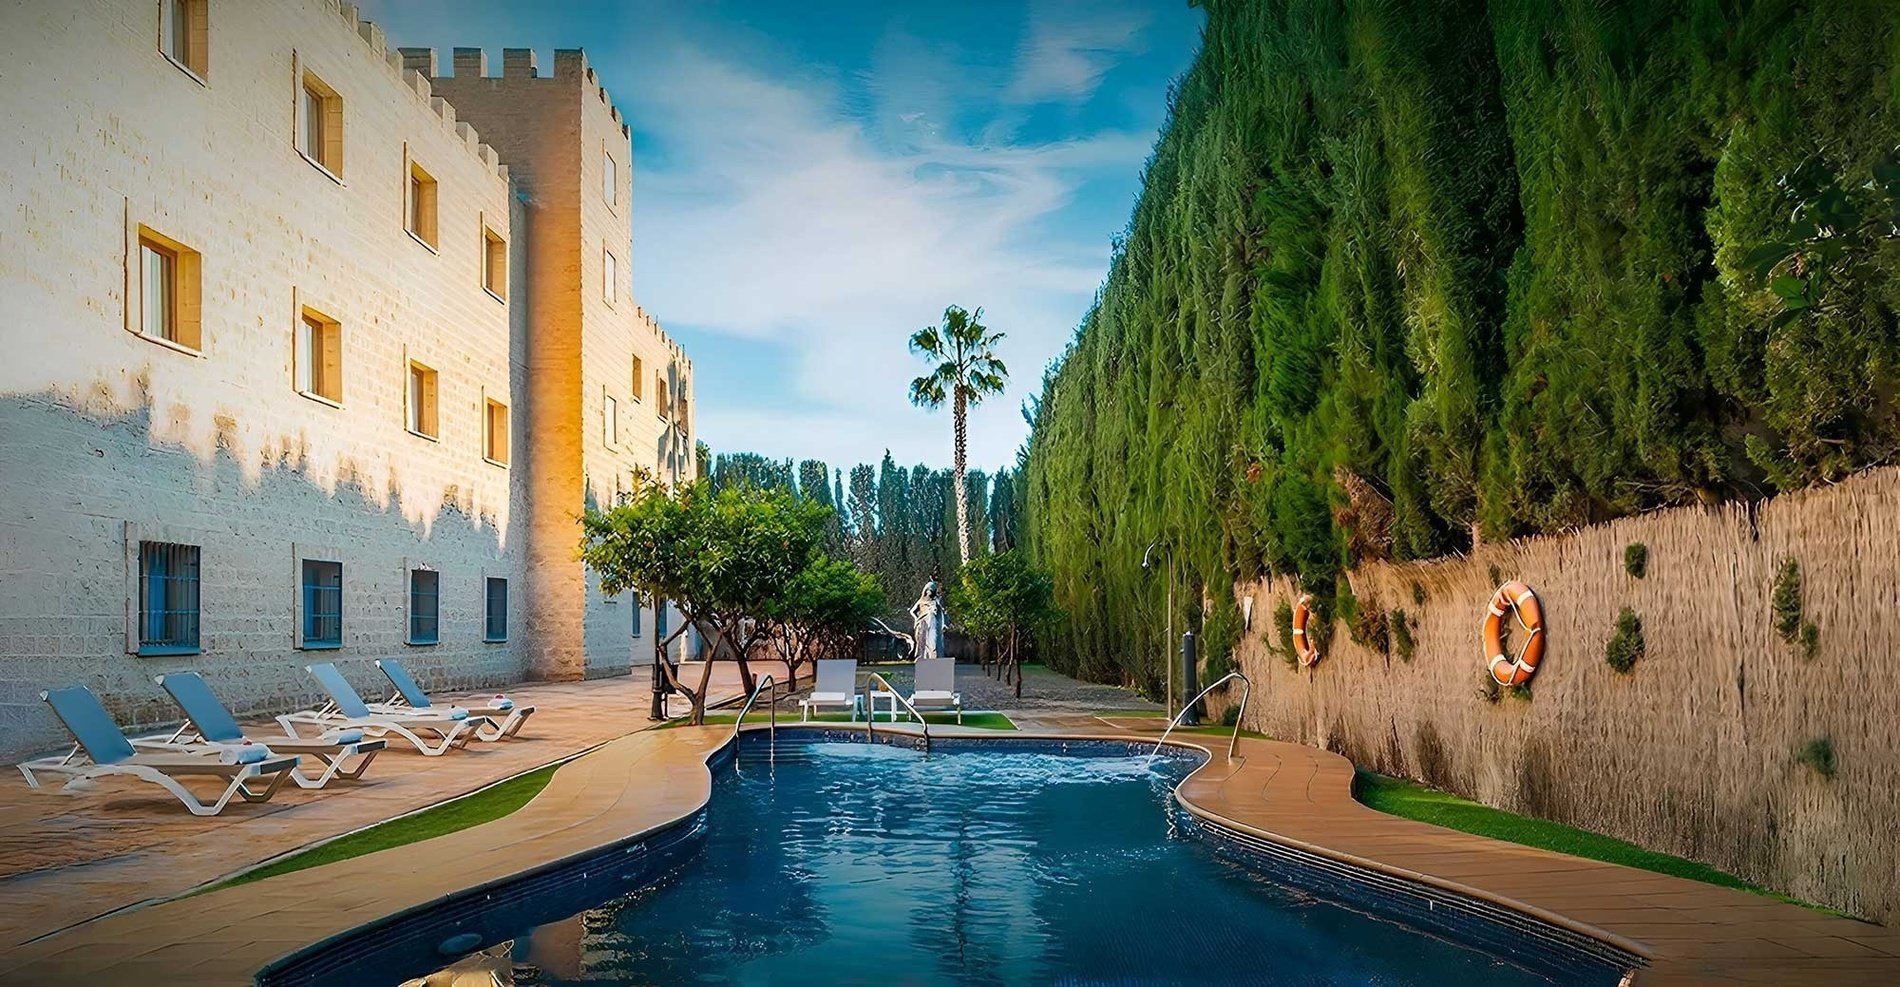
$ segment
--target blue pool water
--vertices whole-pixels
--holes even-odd
[[[654,886],[525,933],[493,952],[517,984],[1084,984],[1507,985],[1551,982],[1495,957],[1284,888],[1177,831],[1167,792],[1192,765],[1134,756],[1074,756],[1007,749],[931,753],[864,743],[781,744],[772,765],[753,747],[715,779],[703,846]]]

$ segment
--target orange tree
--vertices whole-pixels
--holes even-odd
[[[822,505],[799,500],[783,490],[738,485],[715,492],[702,480],[672,490],[658,482],[636,477],[635,491],[623,503],[608,510],[589,510],[583,517],[582,560],[600,576],[603,592],[614,594],[631,590],[659,601],[672,601],[709,639],[712,659],[726,652],[739,662],[743,686],[749,693],[755,685],[746,657],[758,634],[771,625],[770,611],[785,587],[811,563],[831,511]],[[692,723],[703,723],[711,663],[703,666],[697,686],[686,686],[671,663],[661,662],[663,673],[692,702]],[[656,646],[663,647],[684,630],[684,625]]]
[[[787,667],[791,690],[796,691],[798,666],[823,656],[841,657],[855,645],[858,636],[885,607],[884,595],[876,578],[847,561],[815,555],[807,566],[786,584],[780,594],[768,603],[766,614],[772,623],[772,637]]]
[[[1060,620],[1064,615],[1054,602],[1053,582],[1048,574],[1032,565],[1021,551],[1012,550],[972,559],[959,570],[958,580],[952,590],[951,607],[963,628],[974,635],[999,643],[1003,648],[1006,672],[1013,672],[1016,695],[1021,696],[1021,637],[1042,631]]]

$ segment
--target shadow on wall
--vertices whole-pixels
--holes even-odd
[[[404,468],[401,429],[367,461],[339,461],[332,482],[319,482],[298,435],[255,460],[236,451],[235,424],[219,415],[215,448],[208,458],[159,437],[149,400],[127,410],[83,410],[58,394],[0,397],[0,709],[0,758],[71,742],[37,695],[49,687],[81,683],[91,686],[127,730],[174,723],[178,715],[151,677],[184,668],[200,671],[228,706],[241,714],[267,714],[310,705],[319,698],[302,665],[334,660],[366,695],[388,693],[372,659],[397,656],[432,690],[481,688],[522,679],[527,665],[519,633],[504,641],[486,641],[483,588],[492,576],[521,585],[520,545],[509,543],[505,522],[473,511],[476,470],[496,470],[471,452],[465,479],[426,493],[399,487]],[[200,652],[159,657],[127,654],[128,625],[137,626],[136,546],[127,548],[127,522],[138,525],[136,538],[200,546]],[[296,648],[297,559],[330,556],[344,565],[342,647],[326,650]],[[425,646],[409,645],[409,570],[428,567],[439,572],[439,642]],[[520,470],[509,477],[508,514],[522,518]],[[457,471],[446,457],[426,466],[435,475]]]

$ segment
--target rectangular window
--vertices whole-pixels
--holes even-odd
[[[200,649],[200,548],[196,546],[146,541],[140,543],[140,654],[159,655],[197,653]]]
[[[508,632],[507,614],[508,594],[508,584],[506,578],[490,577],[486,579],[486,616],[484,640],[490,642],[506,641]]]
[[[483,286],[495,297],[505,299],[507,292],[507,247],[505,239],[484,226]]]
[[[200,259],[197,252],[141,226],[138,231],[136,262],[137,300],[137,327],[141,334],[194,350],[201,349],[200,312]]]
[[[407,189],[407,229],[410,234],[432,248],[437,247],[437,183],[423,168],[411,163]]]
[[[509,420],[507,406],[491,399],[486,401],[486,408],[484,422],[484,455],[490,461],[504,466],[509,462]]]
[[[637,639],[642,633],[642,611],[643,601],[641,595],[636,592],[631,595],[631,626],[631,635]]]
[[[638,401],[643,400],[644,381],[643,360],[636,354],[632,359],[631,389],[633,400]]]
[[[615,256],[609,251],[603,250],[604,268],[603,298],[610,303],[617,300],[617,262]]]
[[[301,314],[297,330],[296,365],[296,387],[302,394],[339,404],[343,401],[341,330],[340,324],[306,308]]]
[[[603,416],[603,442],[610,447],[618,446],[618,412],[616,399],[609,395],[604,397]]]
[[[309,159],[337,178],[342,176],[343,150],[343,121],[342,100],[334,90],[313,74],[306,72],[302,76],[299,110],[301,121],[298,149]]]
[[[662,418],[668,418],[671,412],[669,388],[664,374],[656,371],[655,378],[656,385],[655,389],[656,413]]]
[[[439,643],[439,572],[426,569],[412,569],[410,573],[408,643],[412,645],[433,645]]]
[[[307,559],[302,562],[303,620],[302,648],[339,648],[342,643],[342,563]]]
[[[208,76],[208,0],[160,0],[160,50],[171,61],[201,81]]]
[[[407,427],[410,432],[431,438],[438,438],[437,389],[437,372],[421,364],[410,362],[408,374],[407,412]]]
[[[619,182],[617,164],[610,153],[603,152],[603,196],[608,205],[613,206],[617,204]]]

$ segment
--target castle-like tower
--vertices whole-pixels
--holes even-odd
[[[436,688],[475,688],[529,677],[567,679],[623,673],[650,658],[654,618],[631,597],[605,598],[576,560],[580,511],[615,499],[638,468],[678,481],[692,478],[691,362],[634,301],[630,273],[631,146],[628,129],[579,51],[561,51],[545,75],[527,51],[506,51],[501,76],[488,77],[481,51],[457,50],[454,75],[438,76],[431,51],[389,52],[381,31],[335,0],[73,0],[0,9],[0,157],[9,179],[0,185],[0,332],[9,358],[0,362],[0,754],[11,755],[63,741],[38,691],[79,681],[94,686],[128,727],[177,719],[151,676],[195,668],[234,709],[267,713],[315,699],[302,665],[334,660],[367,691],[380,684],[370,660],[397,655]]]

